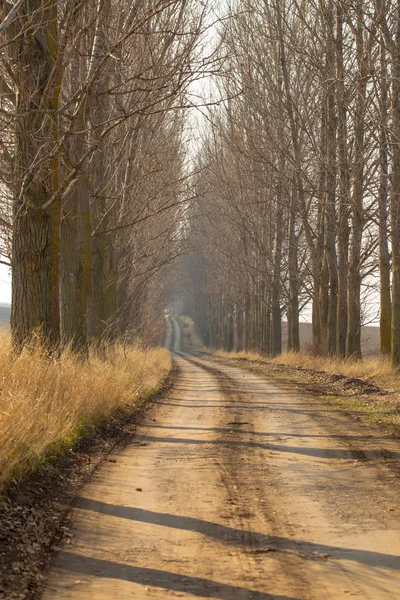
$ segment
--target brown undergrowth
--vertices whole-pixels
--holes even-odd
[[[55,455],[61,450],[70,446],[94,427],[101,425],[116,411],[132,410],[136,403],[158,388],[172,366],[169,351],[162,349],[123,348],[117,345],[109,347],[101,358],[92,351],[89,361],[82,361],[67,351],[57,360],[50,360],[45,357],[39,346],[24,352],[18,357],[11,359],[10,336],[6,333],[0,333],[0,493],[10,479],[17,479],[33,469],[49,456]]]
[[[23,373],[17,391],[27,390],[25,402],[20,402],[25,418],[17,418],[20,435],[30,436],[37,453],[21,454],[21,461],[17,463],[19,476],[6,479],[0,499],[0,598],[32,600],[39,598],[53,550],[61,541],[68,544],[72,535],[69,526],[69,510],[80,488],[100,466],[103,461],[114,461],[110,453],[116,448],[133,442],[137,424],[154,401],[170,389],[175,377],[169,353],[164,350],[150,350],[110,348],[106,362],[93,355],[87,365],[70,356],[64,356],[60,364],[53,364],[39,355],[22,356],[10,367],[15,378],[17,372]],[[53,412],[49,422],[56,422],[56,408],[60,419],[69,416],[68,424],[62,423],[50,430],[52,435],[44,436],[48,443],[41,446],[34,426],[28,427],[28,402],[33,401],[32,419],[38,419],[38,429],[45,431],[41,417],[44,413],[39,407],[39,397],[47,403],[47,409]],[[2,378],[3,383],[1,397],[4,402],[4,381],[9,381],[3,371]],[[66,406],[61,410],[62,400],[73,404],[68,411]],[[29,364],[37,370],[29,376]],[[59,436],[60,431],[64,432],[65,438]],[[42,455],[37,454],[42,446]]]

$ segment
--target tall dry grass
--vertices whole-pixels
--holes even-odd
[[[39,347],[11,360],[10,334],[0,332],[0,490],[11,476],[18,475],[32,468],[52,452],[74,441],[86,430],[101,423],[119,409],[132,408],[159,387],[171,367],[170,353],[163,349],[144,350],[137,348],[124,349],[117,346],[109,348],[103,360],[92,353],[89,362],[83,362],[67,352],[58,360],[50,360],[43,356]]]

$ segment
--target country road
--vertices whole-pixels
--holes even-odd
[[[115,454],[83,490],[74,511],[72,539],[56,556],[43,600],[108,600],[184,598],[211,598],[227,600],[331,600],[352,598],[375,600],[400,598],[400,482],[395,471],[400,455],[398,442],[375,430],[371,432],[319,401],[240,369],[185,355],[176,355],[181,372],[173,391],[158,401],[138,430],[134,445]],[[179,349],[179,331],[174,329],[174,348]],[[381,447],[386,449],[385,462],[378,457]]]

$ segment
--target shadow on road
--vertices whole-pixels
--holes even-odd
[[[365,440],[369,441],[394,439],[387,435],[375,435],[371,434],[361,435],[340,435],[328,434],[324,435],[320,434],[300,433],[289,433],[281,432],[277,433],[271,432],[248,431],[242,428],[239,431],[244,434],[274,438],[282,438],[286,437],[291,438],[311,439],[309,438],[326,439],[353,440],[360,441]],[[172,430],[177,430],[206,432],[227,433],[231,432],[233,428],[212,428],[196,427],[161,425],[147,424],[146,427],[150,428]]]
[[[303,540],[294,540],[235,528],[195,518],[156,512],[138,508],[114,505],[88,499],[81,498],[78,506],[82,509],[120,518],[198,533],[226,543],[247,546],[252,550],[257,551],[268,549],[286,552],[293,552],[306,559],[315,559],[317,555],[323,554],[333,558],[341,558],[359,562],[370,567],[376,567],[400,570],[400,560],[398,556],[359,549],[351,549],[335,546],[307,542]],[[265,598],[269,598],[268,594]]]
[[[62,569],[85,575],[123,580],[143,585],[181,592],[204,598],[210,597],[226,600],[240,599],[247,600],[298,600],[293,597],[271,594],[265,592],[253,591],[249,589],[216,582],[208,579],[183,575],[155,569],[133,566],[74,554],[70,552],[62,552],[60,564]]]
[[[263,449],[276,452],[304,455],[316,458],[350,460],[366,460],[365,454],[363,450],[356,450],[304,447],[300,447],[284,445],[276,445],[272,443],[265,443],[261,441],[242,441],[226,439],[208,440],[203,440],[187,438],[167,437],[161,437],[145,435],[136,435],[137,442],[154,442],[170,444],[204,445],[208,446],[241,447],[246,448]],[[388,457],[397,460],[400,458],[400,452],[388,452]]]

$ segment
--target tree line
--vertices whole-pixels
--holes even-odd
[[[66,345],[76,352],[87,354],[89,344],[100,346],[106,342],[144,337],[150,342],[162,339],[162,313],[170,287],[168,267],[183,250],[179,226],[191,195],[185,145],[184,109],[190,105],[190,86],[211,67],[199,45],[207,16],[207,4],[189,0],[19,0],[14,4],[2,2],[0,74],[0,212],[1,260],[12,267],[12,306],[11,327],[14,346],[18,350],[38,335],[51,353]]]
[[[222,104],[209,113],[209,125],[197,158],[201,173],[195,182],[203,203],[196,208],[189,234],[194,250],[190,258],[183,261],[186,286],[185,310],[194,317],[205,343],[230,349],[257,349],[273,356],[282,351],[282,318],[287,320],[289,350],[300,351],[299,318],[304,311],[312,316],[312,350],[317,353],[357,359],[361,357],[361,330],[368,304],[379,308],[381,354],[390,355],[394,366],[400,364],[400,2],[393,0],[235,0],[219,29],[221,56],[224,60],[224,75],[217,83]]]

